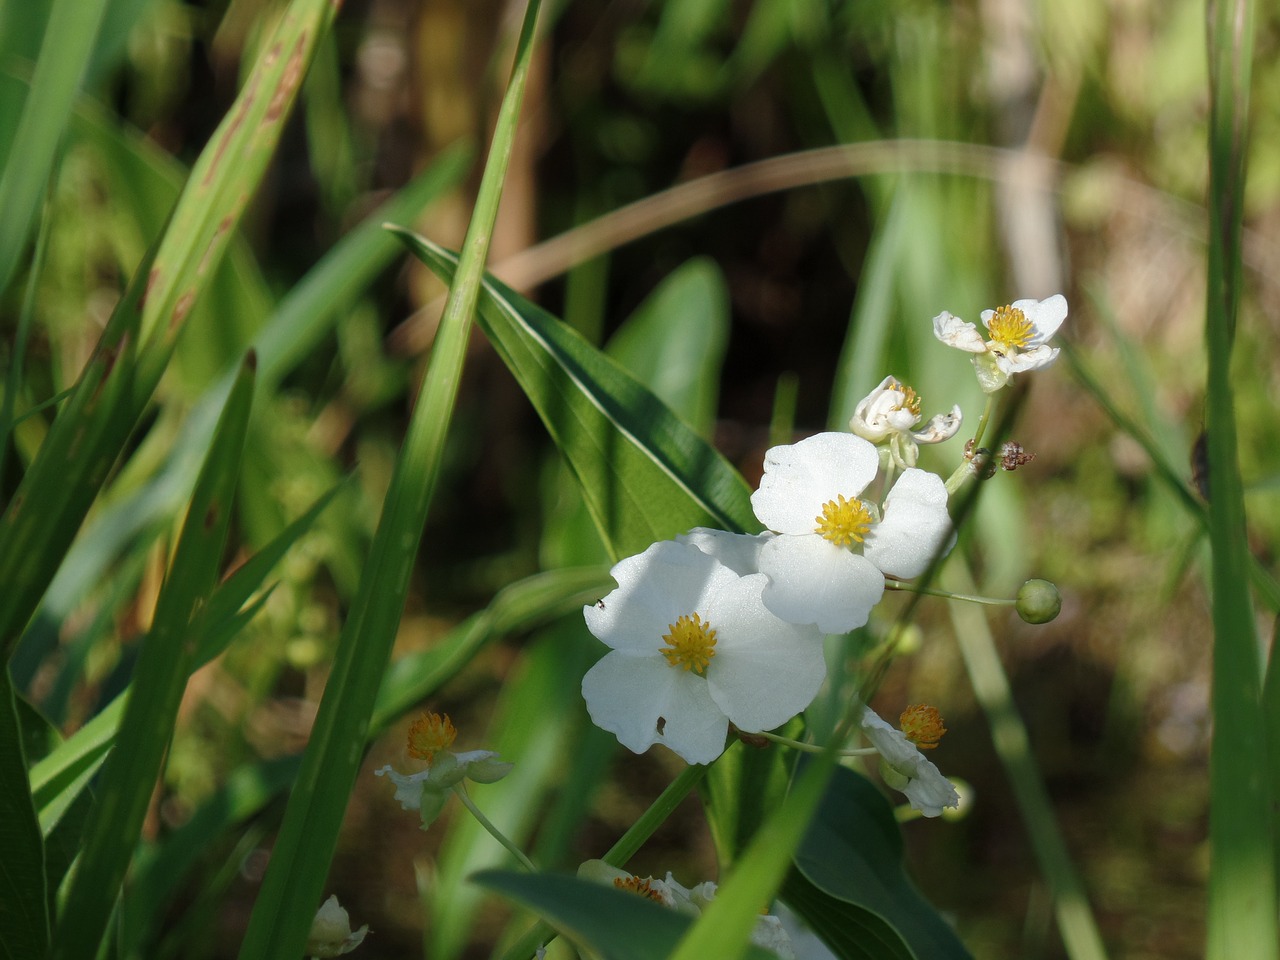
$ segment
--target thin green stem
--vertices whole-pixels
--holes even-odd
[[[920,594],[955,600],[995,606],[1016,606],[1016,599],[995,598],[968,594],[959,594],[939,588],[932,588],[913,583],[894,580],[886,580],[885,589],[890,590]]]
[[[995,409],[995,394],[986,394],[986,402],[974,435],[965,458],[944,484],[949,495],[954,494],[970,476],[975,476],[979,463],[979,448]]]
[[[796,750],[807,753],[819,754],[825,751],[826,747],[816,744],[803,742],[783,736],[767,732],[762,732],[754,735]],[[835,750],[836,756],[843,757],[868,756],[878,753],[874,747],[850,748]]]
[[[537,868],[529,858],[508,838],[487,817],[471,799],[462,783],[454,784],[453,790],[462,803],[481,826],[485,830],[517,859],[523,867],[532,873],[537,872]]]

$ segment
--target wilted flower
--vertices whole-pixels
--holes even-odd
[[[321,906],[314,917],[307,940],[306,956],[318,958],[334,958],[350,952],[360,945],[368,932],[367,924],[352,932],[350,925],[349,916],[346,910],[340,906],[336,895],[331,895]]]
[[[493,783],[505,777],[515,764],[500,761],[496,752],[483,750],[455,753],[448,750],[456,737],[456,731],[447,715],[424,713],[411,725],[407,738],[407,751],[411,757],[425,761],[430,765],[424,770],[410,775],[400,774],[388,764],[373,772],[378,776],[388,776],[396,786],[395,799],[407,810],[420,810],[424,830],[439,815],[453,787],[465,779],[480,783]]]
[[[966,322],[945,311],[933,319],[934,334],[941,342],[973,354],[972,360],[982,389],[988,393],[1001,389],[1013,375],[1047,366],[1055,360],[1059,351],[1047,344],[1066,318],[1068,310],[1066,299],[1060,293],[1042,301],[1023,299],[994,310],[985,310],[980,314],[988,335],[985,340],[974,324]]]
[[[664,540],[618,563],[610,570],[619,587],[583,612],[589,630],[613,649],[583,677],[582,690],[592,720],[637,754],[661,742],[691,763],[709,763],[723,751],[729,722],[748,733],[774,729],[809,706],[825,675],[821,635],[812,628],[785,622],[766,609],[760,598],[768,579],[760,574],[743,576],[693,545]]]
[[[876,504],[858,498],[877,473],[879,458],[875,448],[865,439],[844,433],[820,433],[793,445],[773,447],[766,452],[764,477],[750,501],[758,519],[778,535],[760,546],[759,565],[770,581],[763,594],[765,606],[784,621],[815,624],[826,633],[842,633],[866,624],[871,610],[883,595],[885,574],[906,580],[920,575],[945,546],[951,530],[945,487],[939,477],[915,468],[905,469],[885,500],[883,518]]]
[[[896,729],[864,705],[860,721],[861,730],[881,757],[881,773],[888,785],[905,793],[912,807],[927,817],[938,817],[944,808],[959,806],[960,798],[954,787],[920,751],[936,747],[945,729],[935,708],[919,706],[908,708],[900,719],[904,730]]]
[[[921,431],[913,430],[921,421],[920,399],[912,388],[903,384],[894,377],[888,376],[866,397],[858,403],[849,425],[853,433],[877,445],[885,444],[889,455],[900,469],[914,467],[918,458],[918,443],[930,444],[944,441],[955,435],[963,421],[960,407],[954,404],[950,413],[935,415]]]
[[[619,889],[635,893],[662,905],[693,916],[698,916],[715,897],[717,887],[714,882],[705,881],[692,888],[685,888],[668,872],[664,881],[652,877],[640,878],[600,860],[589,860],[580,865],[578,872],[579,877],[601,883],[610,884]],[[761,914],[750,937],[753,943],[773,953],[782,960],[795,960],[795,955],[786,931],[778,917],[770,914]]]

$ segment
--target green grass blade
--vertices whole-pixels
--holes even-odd
[[[52,7],[28,97],[0,180],[0,221],[6,225],[0,236],[0,292],[6,289],[13,278],[43,196],[55,154],[92,54],[107,0],[57,0]]]
[[[337,11],[327,0],[293,0],[232,109],[197,162],[153,259],[144,260],[61,416],[57,419],[0,523],[0,581],[8,586],[0,597],[0,648],[7,658],[110,469],[158,383],[191,307],[225,252],[236,225],[271,156],[318,36]]]
[[[50,935],[46,897],[45,854],[43,839],[29,789],[27,767],[14,690],[7,669],[0,667],[0,848],[5,852],[0,859],[0,936],[0,957],[10,960],[43,955]]]
[[[556,319],[489,276],[480,301],[480,323],[533,404],[576,477],[585,500],[612,556],[616,558],[639,552],[655,541],[668,539],[697,525],[739,531],[760,529],[749,504],[750,490],[735,469],[714,449],[617,364]],[[407,231],[398,231],[405,242],[435,273],[448,281],[456,268],[457,256]]]
[[[97,799],[87,827],[86,844],[55,931],[51,957],[68,959],[95,956],[137,841],[172,732],[195,652],[191,629],[192,620],[213,590],[230,522],[232,500],[252,402],[253,369],[247,364],[231,395],[189,507],[173,560],[157,601],[152,627],[143,642],[114,750],[105,767]]]
[[[1238,460],[1231,357],[1241,292],[1241,237],[1250,82],[1253,51],[1254,5],[1248,0],[1225,0],[1209,7],[1210,113],[1210,169],[1206,333],[1208,356],[1206,424],[1211,492],[1209,526],[1212,560],[1214,644],[1213,661],[1213,727],[1210,770],[1210,861],[1207,956],[1213,960],[1248,956],[1259,960],[1280,957],[1271,780],[1261,760],[1269,755],[1262,713],[1257,641],[1249,585],[1248,543]]]
[[[464,246],[465,253],[447,300],[438,335],[404,445],[395,466],[383,510],[320,706],[300,772],[240,954],[244,958],[272,958],[299,954],[321,896],[324,880],[356,773],[379,686],[403,610],[411,570],[439,470],[445,437],[451,416],[528,73],[539,3],[535,0],[526,9],[510,81],[500,109],[491,149]]]

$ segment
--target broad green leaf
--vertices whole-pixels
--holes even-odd
[[[668,956],[692,922],[688,916],[656,904],[642,897],[598,883],[564,875],[483,871],[472,878],[476,884],[501,894],[539,914],[562,934],[605,960],[652,960]],[[773,954],[752,946],[741,955],[752,960],[777,960]],[[704,955],[708,959],[721,957],[714,951]]]
[[[19,720],[17,700],[7,669],[0,667],[0,847],[4,852],[0,860],[0,955],[9,960],[41,956],[48,945],[49,921],[46,897],[45,855],[43,840],[29,790],[26,759],[23,747],[24,737]]]
[[[765,749],[757,749],[739,741],[732,744],[709,769],[700,790],[720,865],[727,870],[761,827],[769,812],[777,808],[785,798],[791,777],[792,758],[787,750],[775,746]],[[798,718],[777,732],[794,737],[803,727]]]
[[[244,958],[272,958],[300,953],[317,907],[349,795],[358,770],[360,754],[405,603],[409,581],[441,463],[483,274],[527,80],[540,2],[530,0],[516,45],[512,72],[499,110],[492,145],[464,243],[465,253],[448,296],[420,394],[395,466],[371,548],[348,616],[302,764],[240,954]]]
[[[247,364],[230,396],[199,479],[167,575],[159,593],[151,629],[143,640],[114,752],[107,761],[86,832],[86,842],[54,934],[51,957],[68,959],[93,956],[100,943],[140,832],[169,741],[196,650],[191,635],[192,620],[212,592],[230,524],[232,501],[252,403],[253,368]]]
[[[490,276],[485,281],[480,302],[480,324],[532,402],[577,479],[595,521],[614,559],[642,551],[650,544],[703,525],[735,531],[760,530],[751,510],[747,485],[728,462],[637,381],[572,330]],[[456,270],[457,256],[400,228],[395,231],[436,274],[448,281]]]
[[[624,369],[641,382],[704,437],[710,437],[718,405],[719,381],[729,334],[729,293],[721,271],[710,258],[700,257],[687,261],[665,278],[610,339],[605,351]]]
[[[797,876],[787,880],[784,899],[816,930],[833,942],[842,937],[840,956],[847,960],[895,957],[934,960],[970,957],[958,938],[933,907],[920,895],[903,871],[903,839],[889,803],[872,783],[849,769],[836,768],[794,859],[797,872],[814,889],[809,891]]]

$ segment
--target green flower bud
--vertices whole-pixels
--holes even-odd
[[[1020,617],[1028,623],[1039,624],[1050,622],[1057,617],[1061,609],[1062,602],[1060,593],[1053,583],[1042,579],[1032,579],[1025,582],[1019,590],[1016,597],[1016,608]]]

